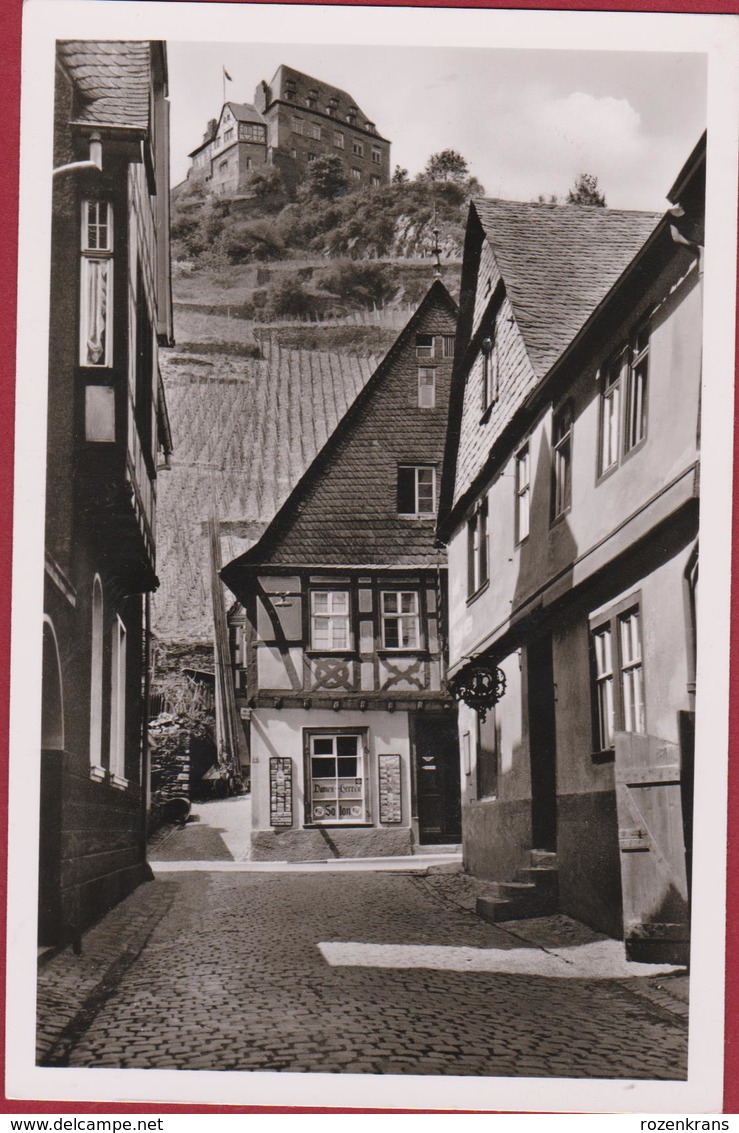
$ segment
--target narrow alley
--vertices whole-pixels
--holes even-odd
[[[686,979],[680,972],[624,962],[622,942],[611,941],[561,916],[494,926],[476,917],[469,881],[450,856],[449,866],[404,865],[406,872],[375,869],[370,863],[329,862],[287,866],[239,861],[227,850],[211,862],[193,861],[206,845],[237,846],[228,819],[244,808],[243,800],[201,806],[199,820],[163,840],[153,881],[140,887],[85,936],[81,956],[67,949],[49,959],[40,970],[38,1062],[58,1066],[462,1075],[677,1079],[685,1077],[687,1049]],[[164,859],[188,841],[194,854],[191,862]]]

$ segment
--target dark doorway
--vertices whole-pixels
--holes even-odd
[[[461,812],[459,750],[456,718],[439,718],[417,715],[412,718],[412,733],[415,752],[416,796],[420,844],[458,843],[461,839]]]
[[[547,636],[531,642],[527,647],[528,701],[532,801],[532,832],[533,848],[552,851],[556,850],[557,804],[556,793],[556,755],[554,687],[551,637]]]

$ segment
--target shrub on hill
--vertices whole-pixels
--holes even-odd
[[[393,298],[398,289],[397,270],[394,265],[369,262],[347,260],[316,273],[315,283],[324,291],[362,307],[382,306]]]

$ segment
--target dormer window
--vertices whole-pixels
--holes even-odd
[[[365,126],[366,130],[370,133],[376,133],[376,128],[374,123],[368,121]]]
[[[112,208],[109,202],[89,199],[82,202],[80,291],[80,365],[87,367],[110,367],[113,361],[112,350],[112,325],[113,309],[112,300],[113,278],[113,221]]]

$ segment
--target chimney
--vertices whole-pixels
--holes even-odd
[[[258,85],[255,91],[254,98],[254,106],[260,113],[264,113],[272,100],[272,95],[271,88],[263,79]]]

